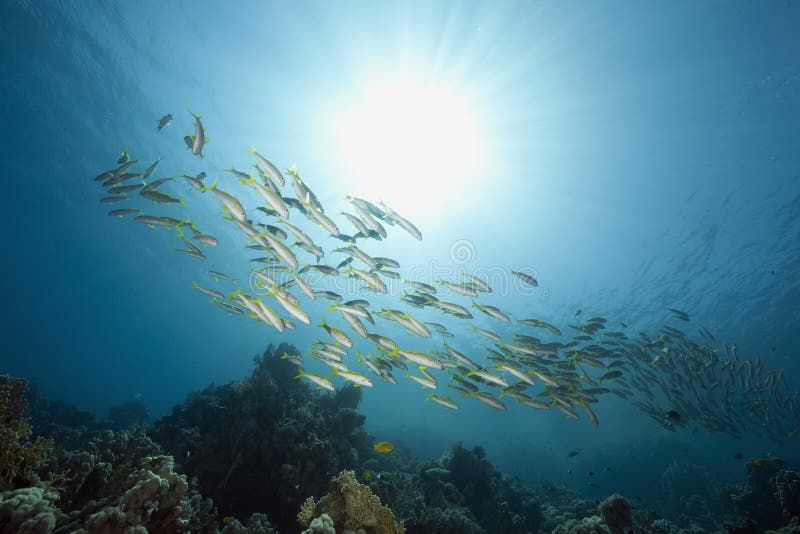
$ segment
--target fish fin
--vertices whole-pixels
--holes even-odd
[[[189,109],[188,111],[194,118],[199,120],[199,119],[203,118],[201,116],[196,114],[191,110]]]

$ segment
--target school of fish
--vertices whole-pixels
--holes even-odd
[[[584,418],[599,427],[594,407],[607,394],[626,400],[670,431],[680,427],[726,433],[738,439],[751,432],[781,445],[795,437],[800,427],[799,393],[787,384],[783,370],[771,370],[759,361],[740,359],[735,346],[717,346],[714,336],[701,326],[695,336],[666,324],[657,332],[631,334],[624,322],[614,329],[604,316],[568,325],[568,332],[538,318],[516,317],[483,301],[493,293],[488,281],[464,272],[456,280],[408,280],[402,277],[399,260],[365,253],[360,242],[385,242],[397,228],[422,241],[422,233],[414,224],[384,204],[345,195],[348,210],[336,217],[327,211],[295,167],[282,171],[261,153],[252,148],[253,172],[232,169],[210,185],[204,173],[154,179],[161,157],[140,172],[133,171],[140,163],[123,150],[114,167],[94,178],[108,191],[102,203],[129,202],[139,196],[156,208],[175,210],[184,200],[158,188],[182,179],[195,195],[212,195],[221,207],[223,218],[241,231],[241,242],[228,245],[246,247],[251,253],[247,287],[236,287],[238,279],[222,271],[208,269],[208,283],[193,281],[191,287],[211,298],[210,302],[227,313],[251,318],[280,333],[301,323],[322,330],[305,354],[283,355],[298,367],[298,377],[333,392],[337,380],[369,388],[375,379],[397,384],[397,376],[417,382],[427,394],[426,399],[445,409],[460,410],[459,402],[480,402],[493,409],[506,410],[509,400],[534,410],[557,410],[575,421]],[[218,238],[201,230],[196,222],[171,215],[155,215],[137,207],[110,210],[108,216],[127,217],[150,227],[159,226],[175,230],[179,244],[176,251],[198,260],[207,260],[206,250],[220,245]],[[402,281],[405,288],[398,308],[373,305],[369,299],[353,298],[312,285],[325,277],[358,280],[358,292],[376,294],[371,299],[386,302],[389,281]],[[449,320],[472,321],[474,309],[502,325],[515,327],[510,337],[478,326],[458,336],[442,322],[422,321],[409,308],[437,311]],[[183,138],[187,149],[202,160],[207,139],[201,117],[191,112],[195,131]],[[316,327],[302,300],[325,299],[332,302]],[[429,348],[423,351],[394,342],[391,332],[414,333]],[[334,247],[324,246],[301,227],[309,224],[338,241]],[[307,372],[303,368],[310,357],[332,368],[329,376]],[[535,277],[520,270],[509,270],[509,275],[534,288],[539,285]],[[262,201],[255,209],[246,210],[241,199],[249,190]],[[690,325],[689,313],[667,307],[670,318]],[[158,121],[157,132],[174,120],[170,114]],[[370,351],[356,351],[354,338],[361,338]],[[352,233],[343,232],[340,224],[352,225]],[[322,262],[333,255],[342,261]]]

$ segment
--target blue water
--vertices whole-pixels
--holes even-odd
[[[366,252],[398,259],[402,270],[456,276],[460,269],[490,274],[504,289],[486,300],[517,318],[535,316],[565,328],[577,310],[627,324],[631,333],[677,324],[665,307],[690,311],[692,336],[702,324],[722,343],[736,343],[740,355],[786,371],[788,382],[800,389],[800,276],[800,4],[793,2],[685,2],[672,4],[488,2],[329,3],[101,2],[10,1],[0,4],[0,167],[4,179],[2,293],[5,298],[0,372],[30,378],[45,394],[102,414],[112,405],[139,398],[154,419],[166,413],[191,390],[244,377],[266,344],[288,341],[304,352],[324,331],[302,325],[284,335],[248,319],[225,314],[189,285],[194,280],[219,288],[203,274],[210,267],[247,280],[247,254],[238,230],[221,218],[219,203],[178,180],[163,189],[185,199],[187,208],[174,209],[222,241],[203,263],[173,252],[175,233],[105,216],[109,209],[128,206],[99,204],[104,193],[92,177],[112,167],[124,147],[145,166],[164,154],[156,177],[205,171],[224,188],[237,189],[228,167],[250,170],[249,147],[256,147],[282,168],[294,164],[331,214],[343,210],[343,193],[385,201],[422,229],[422,243],[393,227],[387,241],[364,244]],[[464,400],[458,413],[440,409],[409,379],[365,389],[362,407],[370,434],[403,445],[422,458],[437,456],[456,441],[484,446],[495,465],[530,482],[557,479],[589,495],[642,488],[642,480],[676,459],[704,463],[728,477],[742,476],[732,454],[792,453],[796,440],[783,447],[754,438],[669,432],[617,397],[604,397],[596,410],[601,427],[565,419],[559,411],[537,412],[510,403],[506,413]],[[343,162],[336,131],[373,79],[406,79],[453,86],[464,93],[479,126],[480,172],[469,180],[445,173],[427,182],[381,179],[399,164],[413,169],[415,154],[399,150],[367,179],[356,180]],[[194,131],[189,109],[201,114],[209,141],[202,161],[185,150],[182,137]],[[453,344],[466,352],[478,346],[466,323],[426,310],[419,317],[445,323],[457,334]],[[379,332],[418,350],[433,346],[378,318]],[[509,268],[536,272],[540,288],[526,294],[506,276]],[[600,470],[605,461],[616,462],[598,489],[566,471]],[[474,324],[511,335],[489,318],[476,311]],[[176,120],[156,135],[155,122],[169,112]],[[304,305],[318,323],[326,303]],[[324,241],[324,233],[294,214],[311,235]],[[577,461],[567,461],[565,450],[584,449]],[[466,247],[468,262],[453,257],[455,247]],[[406,310],[395,297],[374,301]],[[259,198],[250,194],[244,206],[253,210]],[[345,330],[334,311],[325,316]],[[167,215],[173,207],[148,210]]]

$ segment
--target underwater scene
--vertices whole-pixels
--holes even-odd
[[[138,1],[2,0],[0,6],[0,167],[4,179],[2,289],[5,301],[0,358],[0,533],[246,533],[361,534],[800,533],[800,2],[453,1]]]

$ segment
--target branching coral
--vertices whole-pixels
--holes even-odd
[[[22,416],[26,408],[25,393],[27,389],[27,381],[20,379],[13,379],[5,375],[0,375],[0,489],[13,489],[15,480],[27,481],[34,477],[33,469],[38,465],[53,445],[51,441],[38,437],[31,442],[31,428],[26,418]]]
[[[308,497],[302,504],[297,516],[298,522],[301,526],[308,527],[314,518],[314,512],[316,504],[314,497]]]
[[[372,493],[368,486],[361,484],[356,480],[354,471],[345,470],[332,480],[330,492],[319,500],[314,506],[314,510],[309,515],[309,509],[314,500],[306,500],[302,507],[298,518],[304,526],[310,525],[310,517],[317,517],[326,514],[333,520],[337,532],[345,530],[355,531],[362,529],[370,534],[405,534],[405,529],[402,523],[396,521],[391,510],[382,504],[379,498]]]

